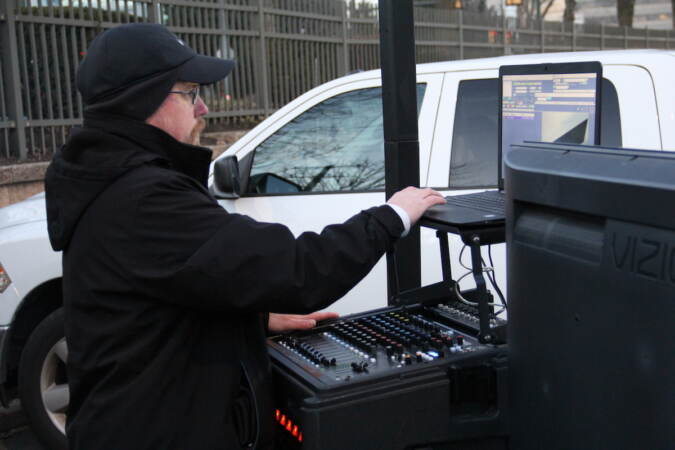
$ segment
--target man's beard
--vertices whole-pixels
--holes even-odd
[[[204,129],[206,125],[206,121],[200,117],[195,125],[191,131],[189,137],[188,142],[193,145],[200,145],[200,134]]]

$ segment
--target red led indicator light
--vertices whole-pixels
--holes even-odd
[[[300,442],[304,441],[303,440],[303,435],[298,425],[293,423],[291,419],[284,414],[277,408],[275,411],[275,418],[278,423],[284,428],[295,438]]]

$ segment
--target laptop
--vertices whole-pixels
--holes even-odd
[[[500,66],[499,77],[498,168],[498,190],[446,197],[447,203],[430,208],[424,215],[425,219],[458,226],[494,226],[505,222],[503,166],[503,154],[514,144],[520,144],[526,141],[595,145],[600,144],[600,104],[602,69],[600,62],[576,62],[570,63]]]

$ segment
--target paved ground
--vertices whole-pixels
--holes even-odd
[[[18,402],[14,402],[8,409],[0,408],[0,450],[47,450],[38,443],[34,435],[27,426],[26,418],[22,411]]]

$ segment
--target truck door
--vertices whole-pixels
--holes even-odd
[[[296,236],[305,231],[319,232],[327,225],[344,221],[361,210],[384,203],[384,151],[380,78],[373,78],[343,85],[321,92],[291,110],[273,126],[267,128],[237,152],[247,192],[237,201],[222,201],[223,206],[230,211],[248,215],[260,221],[279,222],[288,226]],[[420,129],[420,153],[421,181],[426,178],[432,138],[443,75],[433,74],[418,76],[417,92]],[[330,308],[343,314],[386,306],[386,264],[383,258],[366,278],[342,299]]]

